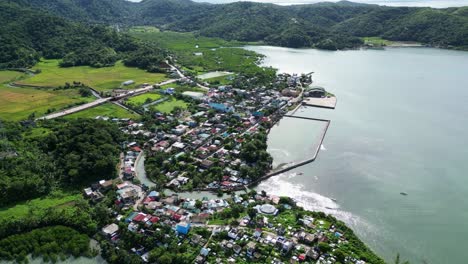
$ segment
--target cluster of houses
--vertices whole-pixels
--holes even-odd
[[[289,104],[291,97],[285,96],[279,91],[259,88],[248,91],[235,89],[228,85],[210,89],[204,97],[197,97],[196,111],[185,111],[181,113],[173,114],[156,113],[155,118],[161,125],[168,124],[169,128],[159,130],[152,133],[143,129],[141,123],[130,124],[124,132],[134,135],[140,135],[148,139],[145,148],[153,152],[165,152],[176,158],[183,155],[187,155],[196,160],[200,172],[212,168],[216,159],[217,164],[225,169],[225,175],[222,180],[209,183],[205,188],[212,189],[222,188],[227,189],[249,184],[249,179],[239,177],[239,168],[248,165],[239,155],[242,144],[246,135],[257,133],[259,126],[270,127],[281,117],[285,110],[283,108]],[[166,172],[170,180],[168,187],[178,187],[187,183],[190,178],[186,176],[172,175],[176,172]]]

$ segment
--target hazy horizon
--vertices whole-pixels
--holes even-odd
[[[418,7],[428,6],[436,8],[456,7],[463,6],[468,6],[468,0],[352,0],[352,2],[357,2],[362,3],[383,5],[392,6],[420,6]],[[280,5],[310,4],[320,2],[338,2],[338,0],[249,0],[253,2],[272,3]],[[192,0],[198,2],[204,2],[220,4],[225,3],[237,2],[237,0]],[[134,2],[141,2],[141,0],[127,0]]]

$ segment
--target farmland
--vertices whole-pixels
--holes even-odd
[[[220,70],[224,70],[236,72],[245,72],[252,73],[259,69],[256,64],[261,56],[257,53],[240,48],[235,48],[245,44],[240,42],[227,41],[221,39],[195,36],[193,33],[184,33],[165,31],[166,32],[150,31],[146,31],[131,29],[130,32],[134,37],[148,41],[152,41],[165,48],[175,53],[179,63],[185,66],[184,69],[191,72],[196,75],[207,72]]]
[[[13,88],[5,86],[0,86],[0,119],[16,121],[26,119],[33,113],[38,117],[44,115],[47,111],[63,109],[78,103],[87,103],[95,99],[91,97],[82,97],[76,89],[60,90],[25,88]]]
[[[134,80],[135,84],[123,87],[129,89],[145,83],[158,83],[167,79],[164,74],[158,73],[150,73],[141,69],[124,66],[122,62],[117,62],[115,66],[100,68],[95,68],[87,66],[82,66],[65,68],[59,67],[59,60],[42,60],[32,69],[41,71],[41,73],[26,79],[16,82],[19,84],[39,86],[50,87],[56,87],[65,85],[65,83],[80,82],[93,88],[99,91],[107,91],[121,87],[123,82],[130,80]]]
[[[127,110],[116,105],[111,103],[106,103],[101,105],[82,111],[69,115],[65,116],[66,119],[87,118],[94,118],[98,116],[103,116],[113,118],[130,118],[137,119],[138,115],[128,111]]]

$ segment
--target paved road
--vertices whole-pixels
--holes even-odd
[[[103,99],[98,99],[92,102],[85,104],[55,113],[50,114],[40,118],[38,118],[38,120],[43,119],[51,119],[60,117],[74,113],[84,110],[88,108],[94,107],[104,103],[111,100],[113,98],[101,98]]]

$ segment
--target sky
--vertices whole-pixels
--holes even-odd
[[[463,6],[468,6],[468,0],[351,0],[354,2],[359,2],[364,3],[384,5],[393,6],[428,6],[436,8],[454,7]],[[336,0],[251,0],[249,1],[256,2],[273,3],[283,5],[304,4],[320,2],[328,1],[329,2],[336,2]],[[223,3],[235,2],[238,0],[193,0],[196,2]],[[134,2],[138,2],[142,0],[128,0]]]

